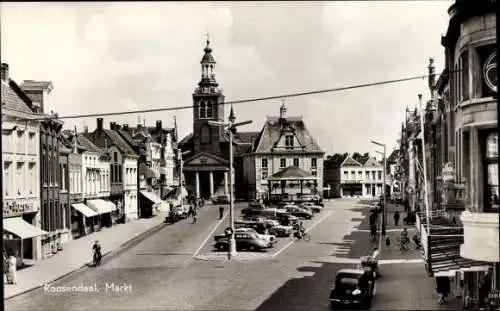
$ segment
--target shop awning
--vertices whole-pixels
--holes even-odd
[[[82,203],[74,203],[76,204],[71,204],[71,206],[81,213],[86,217],[91,217],[99,215],[93,210],[84,204]]]
[[[3,227],[4,231],[7,231],[17,236],[22,239],[27,239],[47,234],[49,233],[36,227],[27,222],[20,217],[14,217],[12,218],[3,218]]]
[[[116,204],[113,203],[113,202],[106,200],[102,200],[111,207],[113,211],[117,210],[118,209],[116,205]]]
[[[154,204],[161,204],[163,201],[153,193],[152,192],[144,191],[140,191],[140,193]]]
[[[463,242],[463,227],[446,227],[447,223],[439,221],[438,217],[431,219],[435,224],[431,225],[430,231],[430,235],[427,240],[428,246],[429,259],[427,261],[427,269],[430,274],[434,276],[454,276],[457,272],[464,271],[484,271],[488,269],[489,264],[485,262],[463,258],[460,254],[460,246]]]
[[[94,200],[89,200],[87,201],[87,205],[99,214],[104,214],[113,212],[115,209],[105,201],[101,199],[98,199]]]

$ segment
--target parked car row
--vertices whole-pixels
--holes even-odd
[[[241,211],[241,219],[234,222],[235,228],[236,249],[241,250],[260,250],[273,247],[276,242],[276,237],[290,237],[294,231],[294,225],[298,224],[300,219],[309,219],[313,218],[314,214],[322,211],[323,207],[309,202],[296,204],[285,203],[272,207],[266,205],[258,202],[251,202],[248,206]],[[229,246],[229,238],[225,235],[215,235],[215,248],[219,250],[226,250]]]

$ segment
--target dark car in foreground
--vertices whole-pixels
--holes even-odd
[[[329,295],[330,307],[333,309],[344,310],[348,308],[361,309],[367,309],[371,308],[371,304],[373,297],[375,294],[375,280],[372,272],[355,269],[342,269],[337,272],[334,285]]]

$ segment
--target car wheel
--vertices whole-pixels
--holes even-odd
[[[335,310],[336,308],[336,306],[334,302],[330,302],[330,308],[331,310]]]

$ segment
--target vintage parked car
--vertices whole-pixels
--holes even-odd
[[[262,234],[258,233],[255,229],[251,228],[238,228],[235,230],[235,234],[240,233],[253,233],[257,234],[258,237],[264,240],[269,242],[271,246],[275,244],[277,242],[276,237],[275,235],[267,234]]]
[[[242,209],[241,212],[242,216],[246,217],[259,216],[263,210],[264,210],[267,208],[264,204],[261,204],[257,205],[249,205],[249,206]]]
[[[254,229],[257,233],[262,234],[268,234],[268,230],[269,228],[267,224],[261,221],[251,221],[239,220],[241,221],[236,221],[234,222],[235,228],[250,228]]]
[[[323,208],[322,206],[314,204],[315,203],[309,202],[305,202],[301,204],[300,207],[304,207],[309,208],[312,212],[317,213],[321,212]]]
[[[331,309],[345,309],[348,307],[353,307],[357,309],[369,309],[373,298],[375,294],[375,279],[372,273],[357,269],[342,269],[337,272],[335,279],[335,282],[331,290],[329,298]]]
[[[295,217],[310,219],[313,217],[313,214],[310,209],[293,205],[287,205],[286,207],[286,211],[292,215],[297,216]]]
[[[274,226],[268,230],[270,234],[274,235],[278,237],[289,237],[291,236],[293,232],[293,228],[292,226],[278,225],[276,226]]]
[[[213,197],[212,198],[212,203],[215,204],[228,204],[230,203],[228,195],[218,195]]]
[[[269,218],[263,217],[262,215],[260,216],[256,216],[244,217],[244,221],[261,222],[265,224],[268,229],[272,228],[272,227],[280,225],[280,223],[278,220],[274,220]]]
[[[252,250],[250,251],[260,250],[272,247],[271,241],[267,241],[261,238],[254,232],[245,232],[235,233],[236,246],[237,250]],[[225,235],[217,235],[214,237],[215,241],[215,248],[218,250],[227,250],[229,246],[229,238]]]

